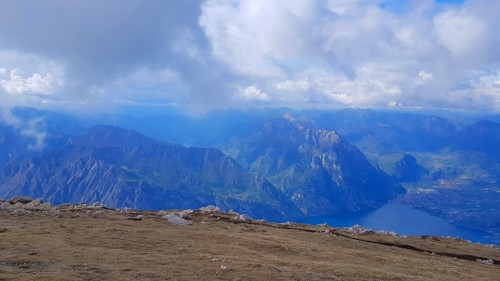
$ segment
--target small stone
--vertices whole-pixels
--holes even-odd
[[[208,206],[200,208],[201,213],[205,214],[206,213],[220,213],[221,211],[219,207],[216,207],[212,205],[208,205]]]
[[[190,217],[188,216],[194,212],[192,209],[187,209],[189,210],[184,210],[180,212],[179,211],[179,215],[178,213],[179,217],[184,218],[184,219]]]
[[[222,265],[220,266],[221,270],[230,271],[231,269],[231,268],[227,266]]]
[[[243,214],[239,215],[234,218],[236,220],[245,222],[251,220],[251,217],[247,215]]]
[[[126,214],[130,212],[131,210],[131,208],[125,207],[119,210],[120,215],[121,214]]]
[[[132,219],[135,219],[133,220],[139,221],[144,219],[144,216],[142,215],[138,215]]]

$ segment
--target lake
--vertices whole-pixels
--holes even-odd
[[[399,234],[422,236],[420,235],[445,236],[458,237],[475,242],[479,242],[485,244],[497,244],[489,237],[487,232],[473,230],[454,226],[443,219],[435,216],[430,215],[420,210],[414,209],[410,206],[399,203],[389,203],[373,211],[353,214],[347,214],[310,218],[301,222],[311,224],[320,224],[326,222],[333,227],[349,227],[358,224],[366,228],[372,228],[375,230],[380,230],[393,231]]]

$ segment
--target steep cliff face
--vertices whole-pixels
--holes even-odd
[[[88,133],[74,145],[67,146],[63,149],[31,160],[10,165],[6,168],[0,181],[0,193],[5,197],[22,194],[43,198],[53,203],[78,202],[93,202],[98,201],[112,207],[129,207],[147,209],[186,208],[197,208],[209,204],[217,204],[225,210],[231,208],[257,217],[274,220],[296,218],[301,215],[297,208],[277,189],[263,177],[249,173],[235,161],[217,149],[189,148],[176,144],[164,143],[152,140],[135,132],[114,127],[99,126],[90,129]]]
[[[334,131],[312,129],[304,122],[299,121],[289,115],[265,123],[260,131],[247,137],[235,140],[233,145],[228,151],[237,160],[252,171],[260,173],[268,178],[273,184],[284,192],[301,210],[304,214],[309,216],[329,214],[342,211],[358,211],[377,207],[386,202],[397,194],[404,193],[404,189],[381,170],[373,167],[356,147],[345,140]]]

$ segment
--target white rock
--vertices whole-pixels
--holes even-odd
[[[125,214],[130,213],[128,212],[132,210],[133,209],[126,207],[124,207],[120,209],[119,212],[121,214]]]
[[[199,210],[203,213],[220,213],[221,211],[219,207],[216,207],[212,205],[208,205],[208,206],[200,208]]]
[[[492,259],[488,259],[482,260],[483,259],[478,259],[475,261],[489,265],[494,265],[494,263]]]
[[[346,229],[348,232],[355,233],[361,233],[365,231],[365,230],[366,229],[361,226],[357,224],[353,226]]]
[[[99,203],[100,202],[96,202],[94,203],[89,206],[88,207],[88,208],[97,209],[103,209],[105,206],[104,205]]]
[[[253,219],[249,216],[244,214],[243,214],[236,216],[234,219],[236,220],[245,222],[250,220]]]
[[[162,217],[166,219],[169,221],[169,222],[175,225],[191,225],[192,223],[192,222],[178,216],[174,214],[168,214]]]

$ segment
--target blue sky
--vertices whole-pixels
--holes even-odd
[[[442,1],[325,0],[167,1],[140,0],[78,1],[54,0],[38,1],[2,1],[0,9],[0,109],[5,117],[9,108],[20,105],[68,110],[76,112],[107,112],[126,107],[173,108],[190,112],[202,112],[220,108],[255,106],[259,107],[328,108],[358,107],[367,108],[442,108],[488,112],[500,112],[500,16],[500,0]]]

